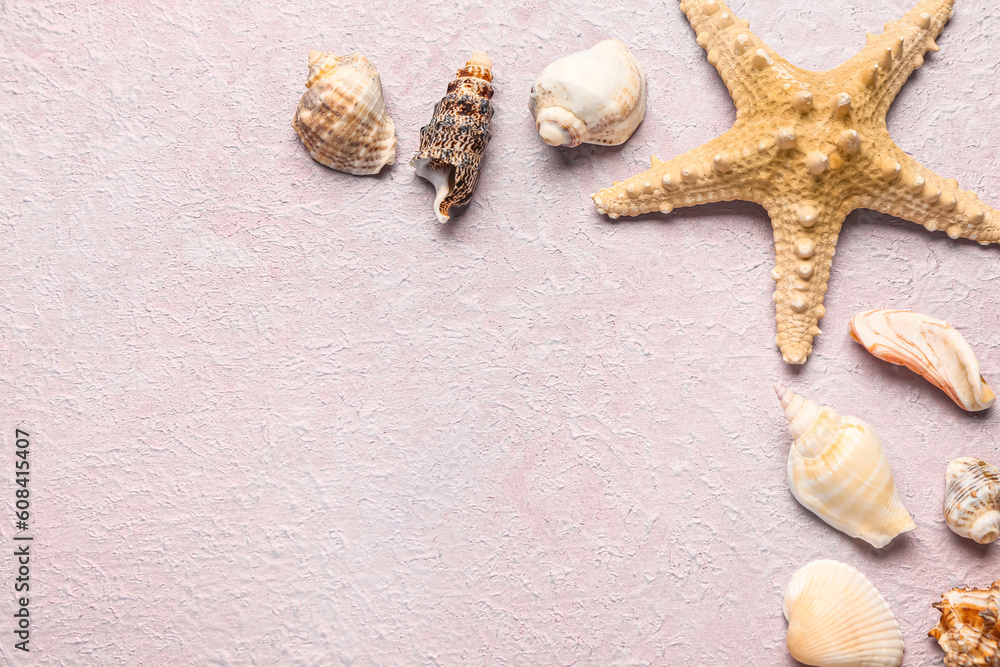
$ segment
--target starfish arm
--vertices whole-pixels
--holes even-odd
[[[957,181],[941,178],[894,145],[894,157],[883,163],[883,181],[870,184],[868,193],[860,197],[856,204],[923,225],[930,231],[944,230],[953,238],[967,238],[983,244],[1000,243],[1000,212],[981,202],[975,193],[961,189]]]
[[[935,41],[950,18],[955,0],[922,0],[917,6],[897,21],[886,24],[884,32],[880,35],[868,34],[868,45],[850,60],[834,70],[833,74],[859,77],[856,83],[857,89],[866,103],[859,105],[869,118],[883,119],[895,98],[914,70],[924,64],[924,55],[928,50],[937,51],[938,47]]]
[[[764,204],[771,218],[775,241],[776,267],[771,273],[777,287],[773,295],[776,306],[777,344],[787,364],[804,364],[811,352],[813,339],[822,333],[817,325],[825,314],[824,300],[840,230],[849,209],[848,205],[832,208],[815,208],[807,203],[790,200],[777,200]]]
[[[668,213],[675,208],[722,201],[742,200],[759,201],[753,184],[761,177],[759,171],[767,156],[756,150],[738,149],[749,140],[744,132],[734,128],[719,137],[670,161],[664,162],[653,156],[651,169],[596,193],[592,197],[600,213],[615,219],[623,215],[634,216],[654,211]]]
[[[737,108],[737,114],[741,117],[754,106],[760,90],[766,90],[766,84],[774,81],[776,70],[799,71],[750,31],[748,22],[738,18],[722,0],[681,0],[680,7],[687,17],[697,36],[697,42],[707,53],[707,59],[719,72]]]

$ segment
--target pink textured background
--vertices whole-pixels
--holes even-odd
[[[588,193],[719,135],[734,120],[734,108],[673,0],[610,8],[604,2],[530,2],[516,6],[353,0],[346,2],[3,2],[0,6],[0,231],[0,304],[3,537],[11,538],[13,429],[24,424],[34,433],[34,650],[28,659],[12,651],[10,558],[0,560],[3,591],[0,654],[8,661],[55,665],[788,665],[780,594],[794,571],[814,558],[836,558],[861,568],[889,600],[903,628],[908,666],[937,664],[932,603],[949,587],[997,578],[997,551],[952,536],[940,516],[945,464],[961,454],[999,461],[997,415],[966,415],[916,375],[871,359],[845,332],[850,315],[874,307],[914,308],[954,322],[974,345],[988,378],[1000,380],[1000,252],[870,212],[852,214],[841,236],[821,337],[805,369],[786,368],[774,346],[771,233],[764,211],[748,203],[708,206],[614,223],[596,215]],[[960,0],[940,46],[902,92],[888,120],[901,147],[1000,207],[1000,21],[992,0]],[[879,552],[836,532],[795,503],[784,480],[789,437],[769,384],[775,379],[875,426],[889,449],[900,491],[919,528]],[[556,150],[541,144],[526,108],[529,85],[548,62],[609,36],[625,41],[647,69],[650,95],[646,121],[624,147]],[[290,127],[311,48],[365,53],[380,70],[399,141],[399,162],[376,177],[350,177],[309,160]],[[497,62],[494,133],[474,204],[452,227],[440,229],[431,212],[432,190],[407,164],[433,106],[468,51],[485,48]],[[913,2],[734,0],[732,7],[776,50],[803,67],[826,69],[847,58]]]

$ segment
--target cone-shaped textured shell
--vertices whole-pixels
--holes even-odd
[[[619,145],[630,137],[643,119],[646,107],[646,80],[642,67],[624,44],[616,40],[604,40],[588,50],[575,53],[555,61],[544,70],[532,86],[529,108],[536,120],[539,133],[547,144],[573,146],[583,143]]]
[[[803,454],[813,456],[818,455],[828,447],[839,427],[840,419],[836,412],[829,409],[821,420],[822,408],[815,403],[793,393],[779,384],[775,384],[774,388],[789,424],[789,430],[793,439],[797,441],[802,440],[799,446]]]
[[[972,349],[960,333],[944,321],[911,311],[875,310],[857,314],[850,322],[849,329],[853,338],[875,356],[885,361],[903,366],[919,374],[944,391],[962,408],[969,411],[986,410],[994,404],[996,395],[980,374],[979,363]]]
[[[928,634],[936,639],[945,652],[944,663],[946,667],[995,667],[1000,661],[1000,628],[996,626],[1000,611],[1000,580],[987,589],[955,588],[943,595],[942,602],[932,605],[942,613],[939,622]]]
[[[897,622],[887,602],[863,574],[851,566],[832,560],[819,560],[806,565],[793,576],[784,593],[783,610],[789,624],[787,642],[789,652],[796,660],[813,666],[896,667],[902,662],[903,639]]]
[[[963,537],[970,538],[981,544],[991,543],[1000,537],[1000,470],[988,463],[968,456],[950,461],[946,474],[947,486],[943,510],[946,522],[955,533]]]
[[[888,459],[878,437],[866,423],[853,417],[841,417],[831,408],[818,406],[780,387],[776,387],[792,431],[799,434],[789,452],[788,465],[788,478],[791,491],[795,499],[830,525],[852,537],[863,539],[879,549],[899,534],[915,529],[915,523],[899,498]]]
[[[377,71],[366,58],[358,53],[343,57],[314,50],[309,53],[309,74],[306,84],[308,89],[301,98],[292,125],[313,158],[325,166],[356,175],[374,174],[395,160],[396,144],[394,123],[385,112],[381,82]]]
[[[473,53],[448,86],[447,93],[435,107],[431,122],[421,129],[419,150],[409,163],[417,169],[417,174],[435,185],[434,213],[440,222],[445,223],[452,214],[452,209],[464,206],[471,200],[480,172],[482,157],[491,137],[489,129],[493,108],[490,101],[493,95],[492,80],[492,61],[485,52],[478,51]]]

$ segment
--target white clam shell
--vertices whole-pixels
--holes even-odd
[[[292,125],[313,158],[325,166],[356,175],[377,174],[385,165],[394,163],[396,151],[395,125],[385,112],[381,81],[376,68],[360,53],[339,57],[334,54],[314,50],[309,52],[309,76],[306,83],[307,89],[300,100]]]
[[[852,337],[876,357],[894,364],[902,365],[919,374],[944,391],[962,408],[969,411],[986,410],[994,404],[996,396],[981,375],[979,363],[971,347],[958,331],[944,321],[911,311],[887,310],[875,310],[858,314],[852,319],[849,327]]]
[[[807,665],[853,667],[896,667],[902,662],[903,638],[898,624],[887,602],[865,575],[849,565],[834,560],[817,560],[803,567],[793,576],[784,593],[783,612],[789,624],[787,642],[789,653],[797,660]]]
[[[954,533],[982,544],[990,543],[1000,538],[1000,470],[988,463],[969,457],[962,457],[949,462],[946,474],[947,487],[943,510],[945,520]]]
[[[604,40],[590,49],[569,55],[550,64],[535,81],[532,88],[529,106],[542,139],[550,145],[576,146],[582,143],[620,145],[632,135],[644,117],[646,106],[646,79],[642,67],[625,45],[617,40]]]
[[[899,534],[913,530],[916,525],[899,498],[889,462],[878,436],[864,421],[851,417],[842,417],[831,408],[819,406],[777,385],[775,389],[788,420],[790,432],[795,441],[789,452],[787,477],[795,499],[830,525],[852,537],[863,539],[877,548],[883,547]]]

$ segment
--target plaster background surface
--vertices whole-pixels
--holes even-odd
[[[7,662],[52,665],[788,665],[780,595],[791,574],[814,558],[836,558],[862,569],[891,603],[905,635],[907,666],[938,664],[940,652],[926,633],[938,616],[930,607],[948,587],[997,579],[997,551],[953,536],[940,516],[946,462],[971,454],[999,463],[997,414],[966,415],[923,379],[868,356],[846,333],[848,318],[864,308],[918,309],[955,323],[975,347],[988,378],[1000,379],[1000,253],[874,213],[857,211],[844,226],[816,349],[805,368],[786,367],[775,347],[771,231],[764,211],[748,203],[707,206],[614,223],[596,214],[588,194],[647,167],[650,154],[670,158],[725,131],[736,113],[674,0],[611,7],[591,0],[500,4],[389,2],[70,2],[3,0],[0,4],[0,235],[0,305],[3,537],[11,544],[13,428],[33,432],[33,654],[12,651],[12,559],[0,559],[0,653]],[[903,91],[888,118],[896,142],[931,167],[1000,206],[1000,19],[991,0],[960,0],[939,45]],[[785,482],[788,433],[771,389],[773,379],[874,425],[888,448],[901,494],[919,527],[879,552],[830,528],[795,502]],[[624,40],[647,68],[649,112],[638,132],[621,148],[551,149],[538,140],[526,103],[531,81],[550,61],[609,36]],[[377,177],[351,177],[312,162],[290,127],[311,48],[364,52],[380,70],[399,141],[398,162]],[[431,213],[432,190],[407,164],[433,106],[467,53],[482,47],[497,63],[493,135],[475,201],[456,223],[441,229]],[[736,0],[731,5],[773,47],[799,66],[825,70],[849,57],[912,2]]]

